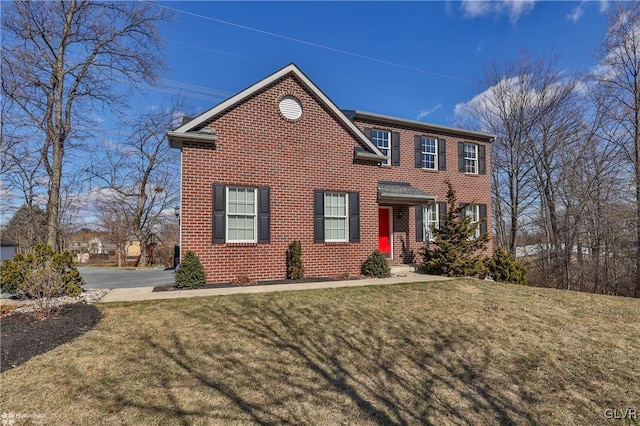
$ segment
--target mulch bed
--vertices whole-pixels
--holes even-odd
[[[95,327],[101,319],[101,313],[95,306],[88,304],[76,303],[63,306],[56,317],[39,320],[29,313],[14,313],[0,320],[0,373],[24,363],[35,356],[44,353],[81,335]]]
[[[296,280],[286,279],[258,281],[252,283],[240,284],[228,282],[226,283],[208,283],[196,288],[178,288],[174,286],[157,286],[153,288],[153,292],[193,290],[206,289],[228,288],[235,287],[244,287],[283,284],[293,284],[304,283],[325,282],[347,280],[355,280],[365,278],[360,276],[350,276],[347,278],[317,277],[304,278]]]

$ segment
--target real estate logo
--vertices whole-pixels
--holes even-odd
[[[625,420],[629,420],[631,424],[637,424],[638,416],[638,410],[634,408],[608,408],[604,410],[604,415],[606,419]]]

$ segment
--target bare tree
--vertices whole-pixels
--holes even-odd
[[[528,53],[522,53],[518,59],[501,65],[493,63],[486,69],[482,85],[486,90],[466,105],[464,114],[471,117],[477,127],[496,135],[496,139],[492,145],[492,187],[494,204],[496,243],[515,255],[519,229],[524,213],[535,200],[535,188],[532,184],[533,178],[533,162],[527,151],[527,146],[530,131],[539,119],[536,115],[536,105],[540,83],[539,76],[549,73],[549,66],[546,61],[533,59]]]
[[[73,148],[73,141],[82,125],[90,125],[90,115],[98,105],[114,106],[127,99],[114,89],[114,83],[135,85],[144,82],[153,82],[162,66],[158,53],[161,44],[156,25],[167,18],[166,10],[145,2],[107,2],[83,0],[40,2],[17,1],[3,5],[2,22],[3,37],[2,60],[2,93],[23,117],[22,126],[32,126],[37,132],[39,143],[38,151],[48,178],[47,211],[48,232],[47,243],[53,247],[57,246],[60,221],[60,194],[63,175],[63,162],[66,151]]]
[[[159,232],[163,216],[172,215],[174,205],[179,201],[179,169],[177,152],[170,148],[165,138],[166,131],[174,126],[180,107],[174,106],[166,109],[157,109],[129,120],[127,126],[132,132],[119,143],[107,142],[104,150],[105,156],[99,160],[99,164],[94,165],[92,174],[95,180],[102,188],[111,191],[111,198],[103,201],[124,214],[130,221],[132,232],[140,242],[141,256],[139,264],[147,265],[147,248],[154,234]]]
[[[537,99],[535,106],[536,121],[528,133],[527,154],[533,160],[535,183],[537,189],[541,216],[544,220],[543,227],[548,245],[546,252],[549,275],[558,279],[558,288],[568,288],[568,269],[573,247],[563,242],[563,236],[568,230],[562,220],[567,218],[567,211],[563,209],[559,205],[564,173],[572,173],[571,169],[566,168],[583,152],[580,148],[584,135],[582,102],[576,89],[577,78],[564,78],[560,72],[549,69],[548,73],[538,76]]]
[[[108,241],[116,245],[117,259],[118,267],[122,267],[123,254],[127,244],[133,232],[132,228],[130,212],[126,210],[127,204],[115,202],[115,199],[104,199],[100,204],[98,218],[98,224],[107,237]]]
[[[635,256],[636,269],[635,280],[635,297],[640,297],[640,4],[636,2],[618,2],[609,18],[607,31],[602,42],[602,48],[599,59],[600,66],[596,78],[604,92],[602,106],[605,116],[605,127],[611,140],[615,141],[631,168],[632,180],[635,190],[635,226],[636,230],[635,245],[636,249]]]

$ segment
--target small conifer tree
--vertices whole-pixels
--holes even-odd
[[[435,238],[434,244],[435,248],[425,247],[423,253],[423,263],[422,268],[425,273],[448,276],[477,276],[483,274],[486,270],[483,261],[483,254],[489,239],[487,233],[482,233],[476,238],[476,228],[481,223],[472,223],[470,217],[466,216],[461,218],[460,214],[464,206],[456,206],[456,195],[451,183],[447,182],[448,188],[447,197],[448,209],[443,222],[438,229],[433,230]]]
[[[522,263],[517,261],[505,248],[498,247],[491,258],[487,260],[487,265],[489,273],[495,281],[502,282],[525,285],[527,284],[527,272],[525,267]]]
[[[195,288],[203,286],[206,282],[206,279],[204,269],[199,259],[193,251],[187,251],[184,256],[179,269],[175,272],[175,286],[178,288]]]
[[[302,262],[302,253],[301,242],[295,239],[289,246],[287,253],[287,278],[293,280],[302,279],[305,273],[305,269]]]

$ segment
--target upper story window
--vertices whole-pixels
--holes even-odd
[[[391,158],[392,154],[391,145],[391,132],[373,129],[371,131],[371,140],[380,150],[387,158],[380,164],[386,165],[390,165],[392,160]]]
[[[462,142],[458,142],[458,169],[460,173],[481,175],[485,175],[487,170],[486,147],[484,144],[480,144],[460,141]]]
[[[478,144],[464,143],[464,173],[478,174]]]
[[[346,193],[334,193],[326,192],[324,195],[324,236],[326,242],[344,242],[348,241],[348,206]]]
[[[226,212],[227,217],[226,220],[227,227],[226,240],[230,243],[253,243],[257,242],[257,219],[256,208],[257,204],[255,188],[227,187],[227,192],[226,197],[227,201]]]
[[[421,138],[421,145],[422,167],[423,169],[438,170],[438,140],[434,138],[423,136]]]

